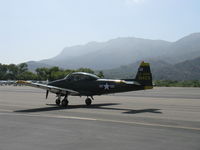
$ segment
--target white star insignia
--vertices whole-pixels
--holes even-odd
[[[109,86],[107,82],[104,86],[105,91],[106,90],[109,90]]]

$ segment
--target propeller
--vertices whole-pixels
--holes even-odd
[[[46,100],[48,98],[49,90],[47,90],[46,93]]]

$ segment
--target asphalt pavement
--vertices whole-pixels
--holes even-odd
[[[152,90],[132,92],[100,96],[96,96],[91,106],[86,106],[84,102],[85,97],[69,97],[69,105],[66,109],[55,105],[55,95],[51,93],[46,101],[44,90],[28,87],[0,86],[0,150],[25,150],[29,149],[56,150],[72,149],[91,150],[111,150],[141,150],[145,149],[152,150],[200,150],[200,88],[155,88]]]

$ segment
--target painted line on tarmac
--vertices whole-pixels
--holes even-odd
[[[26,107],[26,109],[32,109],[33,107],[37,107],[38,106],[39,108],[40,105],[26,104],[0,104],[0,106],[1,106],[5,107],[3,106],[10,107],[21,107],[19,108],[23,107],[21,106]],[[1,109],[0,107],[0,111],[2,110],[6,110],[5,109]],[[13,111],[12,110],[12,112],[13,112]]]
[[[31,108],[33,108],[31,107],[35,105],[26,105],[22,104],[24,105],[16,104],[0,104],[0,106],[14,107],[23,107],[21,106],[25,107],[23,106]],[[1,108],[0,110],[2,110]]]
[[[4,111],[6,112],[1,112],[0,115],[14,115],[19,116],[36,117],[43,117],[50,118],[67,119],[81,120],[92,121],[98,121],[102,122],[119,123],[126,124],[137,125],[148,126],[155,127],[159,127],[175,129],[180,129],[191,130],[200,131],[200,128],[192,127],[171,125],[160,124],[148,123],[137,122],[129,121],[124,121],[108,119],[94,118],[81,117],[71,116],[52,115],[44,114],[26,114],[18,113],[14,113],[10,110],[4,110],[0,109],[0,111]]]
[[[196,130],[200,131],[200,128],[189,127],[183,126],[167,125],[161,124],[145,123],[140,122],[124,121],[116,120],[108,119],[92,118],[84,118],[80,117],[68,116],[63,116],[47,115],[42,116],[44,115],[41,116],[44,117],[56,118],[67,119],[73,119],[84,120],[97,121],[104,122],[119,123],[125,124],[140,125],[146,126],[159,127],[169,128],[180,129],[195,130]]]
[[[37,114],[28,114],[16,113],[12,113],[12,111],[7,110],[3,110],[1,109],[0,111],[6,111],[4,112],[0,112],[0,115],[4,115],[17,116],[33,117],[40,117],[51,118],[66,119],[82,120],[93,121],[99,121],[96,119],[83,117],[69,116],[61,116],[51,115],[47,115],[43,114],[45,115]]]
[[[13,112],[13,111],[6,109],[0,109],[0,111],[6,112],[11,112],[9,113]],[[0,113],[4,114],[2,112]]]

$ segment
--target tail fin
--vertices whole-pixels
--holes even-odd
[[[144,85],[144,89],[151,89],[153,88],[152,81],[152,76],[150,68],[150,64],[149,63],[141,62],[140,66],[139,66],[137,74],[135,80],[141,84],[143,87]]]

